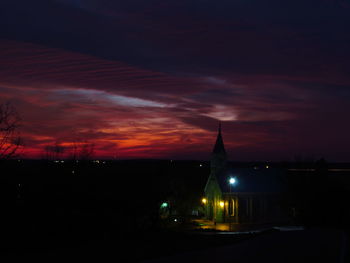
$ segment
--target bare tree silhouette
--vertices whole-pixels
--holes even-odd
[[[87,160],[91,159],[94,153],[94,149],[95,145],[94,144],[87,141],[82,141],[84,142],[73,142],[71,148],[71,152],[69,156],[69,159],[74,160]]]
[[[65,150],[64,146],[62,146],[57,140],[54,144],[50,145],[46,145],[44,148],[44,159],[49,160],[54,160],[61,159]]]
[[[86,160],[91,159],[94,153],[94,147],[95,147],[93,143],[85,142],[81,145],[81,147],[79,153],[79,158],[82,160]]]
[[[14,107],[8,102],[6,103],[0,103],[0,159],[9,159],[15,157],[18,152],[18,150],[23,144],[18,130],[19,126],[20,118],[18,113]]]

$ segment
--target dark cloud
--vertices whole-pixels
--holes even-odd
[[[287,159],[296,154],[323,156],[336,160],[344,160],[349,146],[346,142],[350,128],[345,120],[349,113],[350,58],[348,29],[350,25],[349,4],[347,0],[276,1],[241,0],[233,1],[182,1],[154,0],[148,1],[76,0],[34,1],[4,0],[0,12],[0,101],[11,100],[16,105],[23,118],[22,132],[27,142],[27,156],[34,156],[45,145],[58,139],[67,145],[74,140],[94,141],[98,156],[114,155],[116,150],[125,157],[205,158],[211,149],[210,142],[214,141],[218,120],[223,122],[226,144],[234,159]]]
[[[349,56],[348,46],[350,39],[347,32],[350,21],[346,11],[339,2],[323,1],[252,1],[223,1],[216,3],[209,1],[127,1],[56,1],[36,1],[36,5],[28,2],[18,1],[5,2],[1,22],[7,25],[2,33],[3,36],[85,53],[104,58],[122,60],[133,65],[144,66],[161,71],[175,71],[184,74],[190,69],[192,74],[200,72],[235,72],[249,74],[286,74],[293,75],[318,74],[325,72],[324,65],[330,66],[338,72],[345,75]]]

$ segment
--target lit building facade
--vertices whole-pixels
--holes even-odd
[[[253,224],[260,223],[270,223],[286,221],[286,211],[284,211],[283,198],[284,187],[283,180],[285,173],[284,169],[275,168],[267,166],[253,167],[237,167],[231,168],[229,164],[221,132],[221,126],[219,126],[217,138],[211,156],[211,165],[210,174],[204,189],[205,196],[202,200],[206,218],[218,223],[233,223],[240,224],[249,223]]]

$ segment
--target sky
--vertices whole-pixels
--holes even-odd
[[[28,158],[42,158],[45,147],[58,142],[64,147],[67,155],[74,143],[89,142],[95,145],[94,153],[96,158],[114,158],[209,159],[216,137],[219,121],[222,125],[223,137],[230,161],[290,161],[296,158],[324,158],[330,161],[350,161],[349,123],[350,107],[350,0],[220,0],[216,1],[202,0],[36,0],[30,1],[2,0],[0,12],[0,104],[9,100],[21,116],[20,132],[24,142],[22,156]]]

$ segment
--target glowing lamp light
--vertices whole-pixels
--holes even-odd
[[[168,203],[167,202],[163,202],[161,205],[161,208],[165,208],[168,207]]]
[[[222,209],[224,206],[224,202],[222,201],[220,201],[219,204]]]
[[[236,179],[232,177],[229,179],[229,184],[232,185],[234,185],[236,183]]]
[[[205,198],[203,198],[202,201],[203,204],[206,204],[207,203],[207,199]]]

